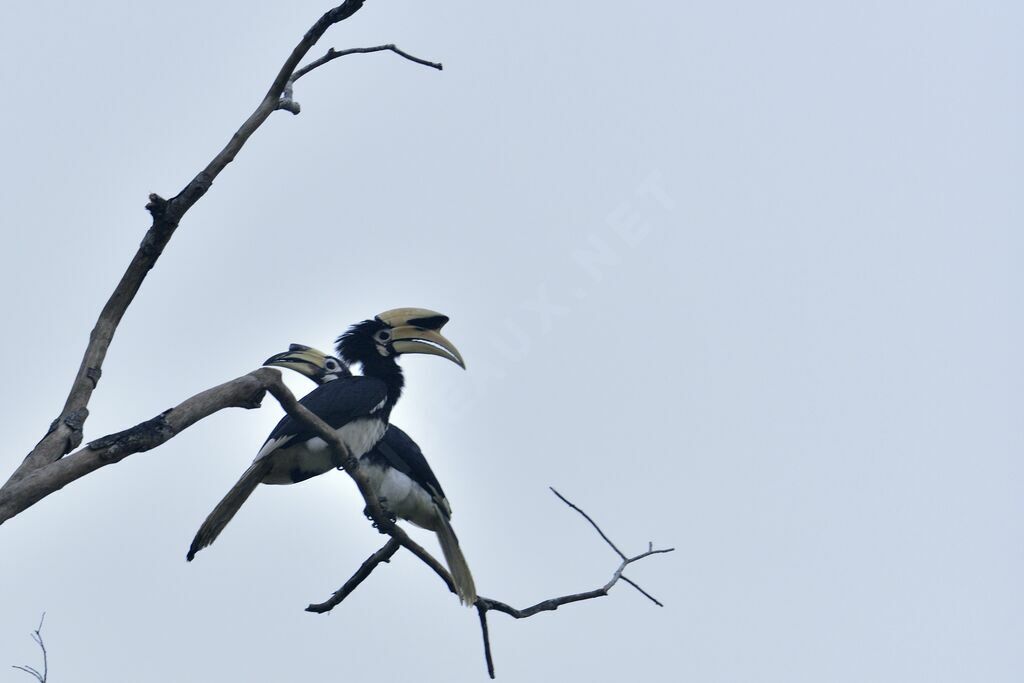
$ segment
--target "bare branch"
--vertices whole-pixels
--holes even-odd
[[[37,678],[40,683],[45,683],[46,678],[35,669],[33,667],[26,665],[12,665],[12,668],[23,671]]]
[[[401,545],[396,539],[391,538],[384,546],[364,561],[360,567],[346,583],[334,593],[331,598],[322,603],[311,604],[306,607],[306,611],[314,613],[326,613],[339,604],[361,584],[373,571],[379,564],[389,562],[391,557],[400,549]]]
[[[620,578],[658,606],[663,604],[630,579],[622,575],[625,568],[633,563],[653,555],[673,552],[675,548],[655,549],[650,542],[646,551],[629,558],[620,551],[588,514],[551,487],[552,492],[567,505],[583,516],[606,542],[620,556],[621,561],[609,580],[601,587],[587,591],[548,599],[521,610],[498,600],[479,596],[474,604],[478,611],[488,672],[491,678],[495,677],[487,618],[487,612],[493,610],[507,614],[517,619],[527,618],[542,612],[553,611],[563,605],[606,596]],[[339,604],[358,587],[380,563],[389,561],[397,550],[396,540],[404,545],[397,535],[387,529],[386,533],[392,534],[392,540],[366,560],[352,577],[325,602],[309,605],[305,610],[317,613],[328,612]],[[431,566],[445,580],[451,591],[456,592],[447,572]]]
[[[311,71],[335,59],[353,54],[364,54],[385,51],[390,51],[413,62],[439,70],[443,70],[443,65],[416,57],[398,48],[393,44],[387,44],[372,47],[352,48],[337,50],[330,48],[324,56],[295,71],[291,79],[292,84]]]
[[[380,532],[387,534],[429,566],[445,583],[451,592],[456,593],[454,582],[445,567],[411,538],[386,515],[366,476],[334,430],[299,402],[281,380],[280,372],[271,368],[261,368],[246,375],[195,395],[177,406],[129,429],[100,438],[81,449],[0,489],[0,524],[73,481],[97,469],[124,459],[130,455],[156,448],[196,422],[228,407],[256,408],[260,406],[265,392],[269,391],[288,414],[311,429],[327,443],[334,453],[335,465],[345,470],[356,483],[366,503],[367,512]]]
[[[475,606],[477,608],[484,648],[485,658],[488,674],[491,679],[495,679],[495,672],[489,634],[489,630],[487,620],[487,608],[478,602]]]
[[[626,557],[604,533],[596,523],[586,513],[564,497],[553,487],[548,487],[552,492],[569,507],[575,510],[585,518],[608,544],[619,556],[624,561]]]
[[[518,609],[499,601],[479,596],[476,605],[479,615],[484,646],[485,658],[489,676],[493,679],[495,676],[486,613],[491,610],[499,611],[518,619],[527,618],[544,611],[553,611],[563,605],[605,596],[621,578],[657,605],[664,606],[633,581],[623,576],[623,571],[628,565],[652,555],[672,552],[675,548],[661,549],[654,549],[651,542],[647,551],[632,557],[626,557],[604,533],[589,515],[567,499],[552,487],[549,487],[555,495],[567,505],[581,514],[594,528],[599,534],[622,558],[622,562],[605,585],[593,590],[544,600],[528,608]]]
[[[428,61],[412,55],[398,48],[393,43],[371,47],[353,48],[339,50],[330,47],[324,56],[295,71],[289,79],[277,104],[277,108],[285,110],[297,115],[301,110],[299,103],[293,99],[293,84],[300,78],[317,68],[335,59],[354,54],[364,54],[385,51],[391,51],[413,62],[439,70],[443,69],[443,64]]]
[[[225,408],[236,407],[249,409],[258,408],[269,385],[280,382],[280,372],[271,368],[262,368],[253,372],[199,393],[157,416],[123,431],[99,438],[77,451],[45,467],[37,469],[20,479],[7,483],[0,491],[0,524],[77,479],[100,468],[120,461],[132,454],[150,450],[166,442],[193,424]]]
[[[638,591],[659,607],[664,607],[663,603],[662,603],[648,593],[636,583],[624,575],[620,574],[620,578]],[[669,552],[667,550],[659,552]]]
[[[5,488],[72,451],[81,443],[83,426],[88,414],[87,406],[100,377],[106,353],[121,319],[187,211],[205,194],[221,171],[231,162],[250,137],[277,108],[283,92],[299,63],[330,26],[348,18],[362,7],[364,0],[345,0],[342,4],[326,12],[305,34],[283,65],[257,108],[234,134],[226,145],[174,198],[167,200],[153,194],[147,207],[152,216],[152,223],[135,255],[103,308],[93,329],[77,375],[61,412],[47,433],[28,455],[6,484]]]
[[[45,611],[41,617],[39,625],[35,631],[30,634],[32,638],[42,651],[43,661],[43,670],[41,674],[36,668],[26,665],[12,665],[12,668],[25,672],[35,677],[39,683],[46,683],[48,675],[48,657],[46,648],[42,637],[41,632],[45,618]]]

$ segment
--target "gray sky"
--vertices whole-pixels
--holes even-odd
[[[419,440],[453,503],[455,525],[482,593],[521,606],[607,581],[616,559],[584,522],[547,492],[552,484],[592,514],[624,549],[640,552],[649,541],[678,548],[629,572],[667,606],[660,610],[624,585],[605,598],[519,622],[491,617],[499,681],[1019,681],[1024,674],[1024,600],[1021,315],[1024,9],[1019,3],[552,3],[536,6],[374,0],[314,50],[389,43],[445,64],[442,74],[384,54],[345,58],[299,82],[300,117],[277,112],[185,220],[119,329],[91,407],[87,439],[128,427],[207,387],[249,371],[293,340],[326,348],[346,325],[397,305],[441,309],[470,370],[424,356],[404,360],[409,389],[392,418]],[[398,556],[329,617],[303,613],[306,603],[325,599],[378,544],[353,486],[340,472],[294,487],[260,487],[215,545],[187,565],[183,556],[198,525],[245,468],[282,412],[270,398],[262,410],[219,413],[159,449],[86,477],[0,527],[0,680],[28,680],[6,665],[38,661],[28,634],[44,610],[53,681],[485,680],[477,621],[411,557]],[[173,195],[222,145],[256,104],[289,50],[329,3],[183,2],[7,3],[0,9],[3,235],[0,275],[5,312],[4,477],[40,437],[61,406],[93,321],[147,227],[146,194]]]

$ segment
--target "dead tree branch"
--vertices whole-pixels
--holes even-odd
[[[151,193],[147,207],[153,220],[135,254],[99,315],[91,334],[78,371],[63,407],[47,432],[0,489],[0,524],[69,482],[113,460],[104,459],[110,452],[94,446],[102,440],[74,453],[84,439],[84,424],[89,414],[88,405],[101,376],[104,360],[118,326],[149,272],[154,266],[185,215],[209,189],[216,178],[234,159],[255,131],[280,107],[298,112],[297,102],[291,107],[281,104],[291,101],[291,85],[294,80],[330,59],[320,58],[297,73],[298,65],[330,27],[350,17],[363,6],[365,0],[346,0],[321,16],[304,35],[283,64],[257,107],[210,162],[171,200]],[[168,416],[162,415],[125,433],[104,438],[120,437],[113,452],[128,454],[155,447],[171,436],[159,437],[167,432],[162,422]],[[392,45],[328,52],[332,59],[349,54],[389,49],[415,62],[440,67],[405,53]],[[125,444],[139,441],[144,449]],[[56,466],[65,460],[74,460],[71,464]]]
[[[333,47],[328,49],[327,53],[322,57],[296,70],[291,79],[292,84],[311,71],[335,59],[353,54],[364,54],[385,51],[390,51],[410,61],[439,70],[444,70],[441,63],[433,62],[414,56],[398,48],[393,44],[387,44],[372,47],[352,48],[337,50]]]
[[[293,88],[295,81],[317,68],[338,58],[354,54],[364,54],[385,51],[391,51],[413,62],[439,70],[443,70],[443,65],[414,56],[398,48],[393,44],[387,44],[372,47],[352,48],[341,50],[330,48],[324,56],[296,70],[285,86],[284,90],[277,106],[296,115],[301,112],[301,107],[298,102],[293,99]]]
[[[152,223],[139,248],[102,311],[93,330],[79,370],[63,409],[49,431],[31,452],[12,477],[11,481],[22,478],[32,471],[55,461],[78,446],[82,440],[82,427],[88,415],[87,405],[100,378],[103,362],[117,327],[148,273],[153,267],[177,228],[182,217],[208,190],[221,171],[233,160],[249,138],[276,109],[285,87],[299,63],[329,27],[349,17],[362,7],[364,0],[346,0],[342,4],[325,13],[305,34],[283,65],[257,108],[234,134],[227,144],[174,198],[167,200],[153,194],[147,207],[152,217]]]
[[[35,677],[39,683],[46,683],[48,675],[48,657],[46,648],[41,633],[45,616],[45,611],[41,617],[39,625],[30,635],[42,651],[43,663],[43,670],[41,673],[36,669],[28,665],[12,665],[12,668],[25,672]]]
[[[548,599],[523,609],[517,609],[497,600],[481,597],[476,602],[481,628],[486,663],[490,678],[495,679],[495,673],[487,620],[487,612],[492,610],[505,613],[516,619],[528,618],[542,612],[555,610],[563,605],[605,596],[621,578],[658,606],[664,606],[633,581],[624,576],[623,572],[628,565],[652,555],[673,552],[674,548],[654,549],[653,543],[648,543],[648,550],[633,557],[627,557],[608,537],[588,514],[567,499],[552,487],[549,487],[554,494],[567,505],[575,510],[589,522],[602,538],[621,558],[621,562],[609,581],[599,588],[589,591]]]
[[[479,596],[475,604],[479,617],[484,646],[485,658],[489,675],[493,679],[495,675],[487,618],[487,611],[498,611],[519,619],[531,617],[542,612],[553,611],[563,605],[606,596],[614,585],[621,579],[633,587],[657,606],[664,605],[623,573],[626,567],[638,561],[654,555],[673,552],[674,548],[656,549],[649,542],[647,551],[631,557],[623,554],[587,513],[567,499],[551,486],[551,491],[567,505],[586,519],[619,557],[621,561],[609,580],[602,586],[592,590],[548,599],[526,608],[518,609],[498,600]],[[394,536],[387,544],[370,556],[348,580],[326,601],[309,605],[305,610],[314,613],[326,613],[338,605],[360,585],[378,565],[389,560],[398,551],[399,543]],[[454,587],[449,581],[449,589],[454,592]]]
[[[323,613],[328,612],[339,604],[365,580],[380,563],[390,562],[390,558],[400,549],[401,543],[392,538],[381,548],[364,561],[358,570],[326,602],[308,605],[306,611],[316,613]]]
[[[454,594],[455,590],[453,579],[443,565],[412,539],[386,515],[366,476],[334,430],[300,403],[284,384],[279,371],[271,368],[261,368],[248,374],[195,395],[175,407],[129,429],[97,439],[78,451],[11,484],[0,501],[0,522],[5,521],[71,482],[97,469],[122,460],[132,454],[150,450],[164,443],[200,420],[228,407],[258,408],[266,392],[270,392],[293,419],[303,423],[324,440],[333,451],[335,466],[345,470],[355,482],[366,504],[367,512],[379,531],[392,537],[393,541],[411,552],[436,572]]]
[[[47,466],[36,469],[23,478],[8,483],[0,492],[0,524],[20,513],[43,498],[59,490],[68,484],[100,468],[120,461],[132,454],[150,450],[164,443],[200,420],[226,408],[234,407],[250,409],[259,407],[266,391],[271,384],[280,382],[280,372],[271,368],[262,368],[253,372],[199,393],[152,418],[125,430],[99,438],[73,453]]]

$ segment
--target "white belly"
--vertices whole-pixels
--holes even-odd
[[[363,470],[367,475],[373,489],[379,498],[385,499],[384,506],[399,518],[409,521],[427,530],[436,530],[439,521],[437,517],[438,512],[431,496],[404,473],[392,468],[384,468],[377,465],[371,465],[363,462]]]
[[[323,439],[316,437],[302,443],[290,445],[286,441],[279,447],[275,448],[268,443],[257,457],[271,458],[273,464],[271,470],[263,479],[263,483],[272,484],[289,484],[322,474],[335,468],[331,450]],[[360,457],[369,451],[382,437],[387,427],[386,423],[378,418],[365,418],[352,421],[335,432],[354,457]]]

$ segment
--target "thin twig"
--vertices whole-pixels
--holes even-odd
[[[302,111],[299,103],[293,99],[293,86],[296,81],[313,70],[338,58],[354,54],[364,54],[385,51],[391,51],[413,62],[439,70],[443,70],[443,65],[416,57],[398,48],[393,43],[371,47],[353,48],[341,50],[330,48],[324,56],[295,71],[287,83],[279,100],[277,107],[297,115]]]
[[[398,48],[393,43],[370,47],[350,48],[338,51],[331,47],[324,56],[296,70],[289,81],[293,83],[311,71],[335,59],[353,54],[364,54],[385,51],[391,51],[410,61],[439,70],[443,70],[443,64],[429,61],[410,54]]]
[[[495,672],[489,635],[489,630],[487,620],[487,608],[478,602],[476,606],[478,613],[484,647],[485,659],[489,677],[495,679]]]
[[[346,581],[344,585],[335,592],[330,599],[322,603],[311,604],[306,607],[306,611],[314,613],[326,613],[339,604],[361,584],[381,562],[389,562],[391,557],[400,549],[401,545],[395,538],[391,538],[384,546],[364,561],[358,570]]]
[[[636,583],[624,575],[620,575],[620,578],[627,583],[632,586],[643,595],[653,602],[655,604],[660,607],[664,607],[663,603],[662,603],[648,593],[641,587]]]
[[[664,605],[644,590],[635,582],[623,575],[624,569],[631,564],[652,555],[672,552],[675,548],[655,549],[653,543],[649,543],[648,550],[633,557],[626,557],[600,528],[588,514],[563,496],[551,486],[553,493],[568,506],[582,515],[606,542],[623,560],[608,582],[602,587],[589,591],[547,599],[524,609],[518,609],[499,601],[479,596],[476,605],[479,614],[484,644],[485,659],[490,677],[495,678],[493,660],[485,612],[492,610],[499,611],[518,619],[527,618],[544,611],[553,611],[563,605],[605,596],[621,578],[658,606]]]
[[[30,634],[32,638],[41,649],[43,658],[43,672],[41,673],[36,669],[28,665],[12,665],[12,668],[23,671],[35,677],[39,683],[46,683],[48,674],[48,660],[47,651],[42,637],[41,632],[45,618],[45,611],[41,617],[39,625],[35,631]]]
[[[548,486],[550,490],[569,507],[575,510],[585,518],[608,544],[620,557],[621,559],[626,560],[626,556],[604,533],[600,528],[588,514],[564,497],[553,487]]]

